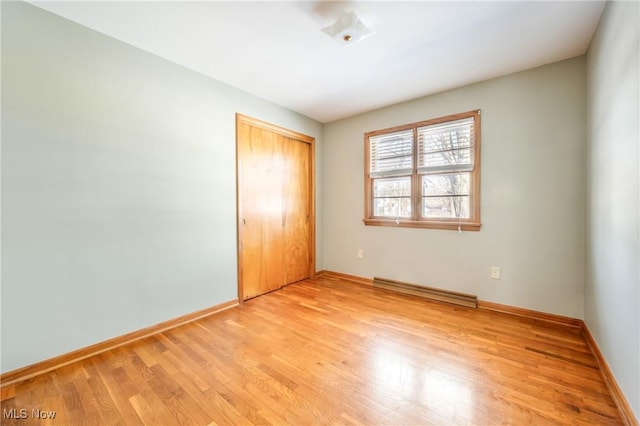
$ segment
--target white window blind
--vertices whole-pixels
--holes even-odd
[[[418,173],[428,173],[459,172],[472,171],[474,167],[474,149],[475,145],[474,124],[474,117],[469,117],[464,119],[421,127],[417,129],[418,139]]]
[[[410,174],[413,172],[413,130],[406,130],[397,132],[374,136],[369,137],[370,177],[386,177]]]

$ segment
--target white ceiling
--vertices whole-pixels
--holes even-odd
[[[300,1],[208,1],[186,2],[148,1],[131,2],[79,1],[71,2],[33,1],[35,5],[108,35],[322,122],[328,122],[403,101],[572,57],[585,53],[604,7],[604,1],[507,1],[489,2],[413,1],[409,2],[383,1],[354,2]],[[320,30],[330,25],[343,13],[353,10],[376,33],[354,45],[342,47]]]

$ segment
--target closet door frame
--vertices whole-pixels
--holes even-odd
[[[242,159],[240,153],[240,134],[239,130],[242,124],[263,129],[300,142],[309,144],[309,201],[310,205],[309,224],[309,277],[314,277],[315,273],[315,230],[316,226],[315,201],[315,138],[298,132],[275,125],[255,118],[238,113],[236,113],[236,190],[237,212],[237,247],[238,253],[237,257],[238,279],[238,299],[240,303],[244,303],[243,286],[243,272],[242,268],[243,244],[243,220],[244,214],[242,202],[242,194],[243,182],[242,184],[243,168]]]

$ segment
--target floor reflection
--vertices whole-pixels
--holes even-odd
[[[422,352],[415,347],[408,347],[391,340],[379,339],[372,344],[370,354],[371,378],[373,385],[371,398],[391,410],[386,419],[393,424],[393,414],[401,415],[406,419],[407,411],[414,412],[417,416],[421,413],[428,412],[431,419],[447,419],[447,423],[465,424],[474,420],[474,396],[466,372],[466,365],[447,360],[441,354],[436,357],[429,347]]]

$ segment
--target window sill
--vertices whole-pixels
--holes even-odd
[[[481,223],[461,223],[449,221],[425,221],[403,220],[397,221],[393,219],[364,219],[363,221],[366,226],[384,226],[393,227],[416,228],[432,229],[453,230],[457,230],[459,229],[465,231],[479,231],[481,227]]]

